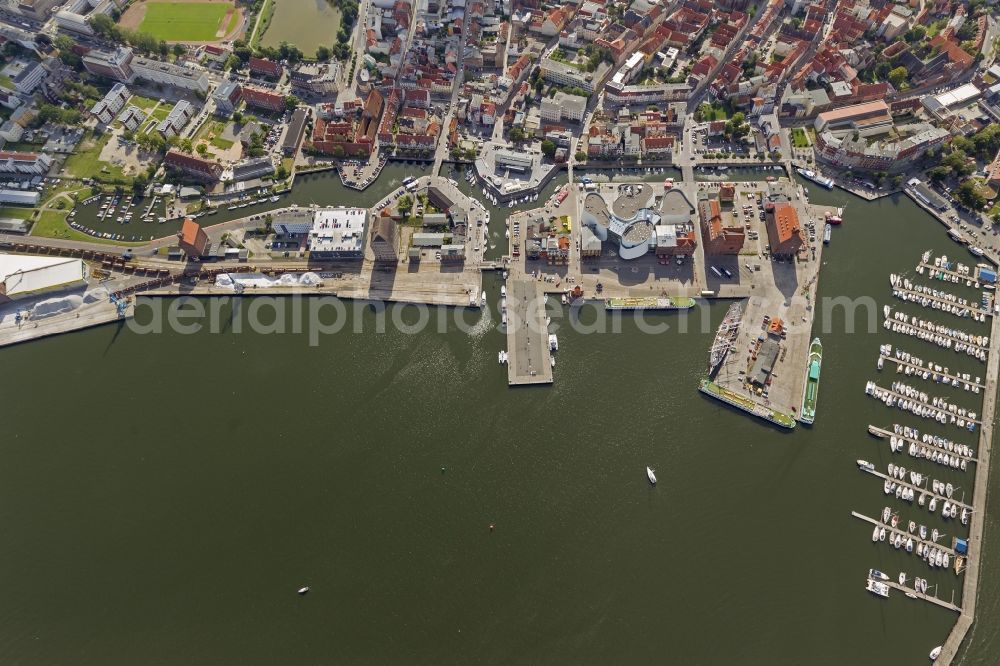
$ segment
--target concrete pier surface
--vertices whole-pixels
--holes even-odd
[[[55,335],[72,332],[95,326],[122,320],[132,316],[133,306],[129,305],[123,317],[119,315],[117,306],[106,300],[96,303],[83,305],[69,312],[40,319],[26,319],[18,323],[4,321],[0,326],[0,347],[8,346]]]
[[[980,430],[979,445],[972,504],[973,509],[968,540],[969,548],[963,589],[962,608],[959,618],[945,642],[937,663],[947,666],[953,662],[975,618],[985,522],[993,428],[995,417],[998,373],[1000,373],[1000,354],[989,354],[986,376],[987,387],[982,410],[983,425]],[[1000,318],[992,318],[991,340],[996,341],[1000,335]]]
[[[545,297],[537,281],[526,279],[512,279],[507,282],[507,304],[508,322],[507,327],[508,381],[509,385],[550,384],[553,379],[545,310]]]

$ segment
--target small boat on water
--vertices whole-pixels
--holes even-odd
[[[311,587],[305,586],[298,589],[297,592],[298,595],[303,596],[309,592]]]
[[[877,596],[884,598],[889,598],[889,587],[885,582],[868,579],[866,585],[866,590]]]
[[[487,299],[486,290],[482,291],[480,302],[481,306],[485,307],[487,303]]]
[[[874,569],[869,569],[869,578],[876,580],[881,580],[885,581],[889,580],[889,576],[882,572],[878,570]]]
[[[931,661],[935,661],[940,655],[944,646],[937,646],[929,653],[929,657]]]
[[[877,542],[878,540],[879,531],[879,527],[877,526],[873,528],[872,538],[872,542]]]
[[[654,470],[648,466],[646,468],[647,477],[651,485],[656,485],[657,481]]]

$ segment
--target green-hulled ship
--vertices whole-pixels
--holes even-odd
[[[695,306],[695,302],[692,298],[684,297],[626,297],[622,298],[609,298],[605,300],[605,310],[668,310],[689,309]]]
[[[800,415],[800,421],[806,424],[812,424],[815,418],[822,360],[822,346],[819,338],[815,338],[811,343],[807,367],[807,374]]]

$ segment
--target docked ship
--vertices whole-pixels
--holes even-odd
[[[791,416],[756,402],[747,397],[720,386],[707,379],[701,379],[699,386],[699,391],[745,412],[783,428],[794,429],[797,422]]]
[[[741,302],[737,301],[730,306],[716,333],[711,349],[708,368],[710,377],[716,373],[736,340],[738,334],[743,312]]]
[[[605,310],[665,310],[690,309],[695,305],[695,301],[687,297],[673,297],[669,298],[657,297],[628,297],[624,298],[610,298],[605,300]]]
[[[832,189],[834,185],[834,181],[832,179],[823,176],[817,172],[810,169],[801,168],[797,168],[796,171],[805,178],[814,182],[828,189]]]
[[[814,422],[818,397],[818,390],[822,359],[822,345],[818,337],[812,341],[808,359],[806,383],[804,390],[800,417],[800,421],[806,424],[810,424]]]

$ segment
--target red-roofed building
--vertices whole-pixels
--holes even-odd
[[[258,89],[248,87],[243,89],[243,96],[248,106],[276,112],[280,112],[285,110],[286,104],[284,96]]]
[[[743,227],[735,227],[725,226],[722,221],[720,203],[718,199],[707,198],[699,201],[698,205],[700,217],[703,242],[706,255],[735,255],[739,253],[743,246],[745,238]]]
[[[179,240],[178,244],[188,257],[193,258],[201,257],[204,252],[208,239],[206,232],[191,218],[186,218],[178,235]]]
[[[796,211],[793,205],[787,202],[779,202],[777,203],[766,203],[765,210],[766,228],[772,255],[786,257],[791,257],[795,255],[803,244],[802,231]]]
[[[175,149],[168,151],[164,159],[164,164],[167,168],[176,170],[205,181],[218,181],[222,174],[223,168],[220,164],[183,153]]]
[[[252,74],[269,78],[280,78],[283,73],[283,68],[279,63],[263,58],[259,58],[251,56],[248,62],[249,68]]]

